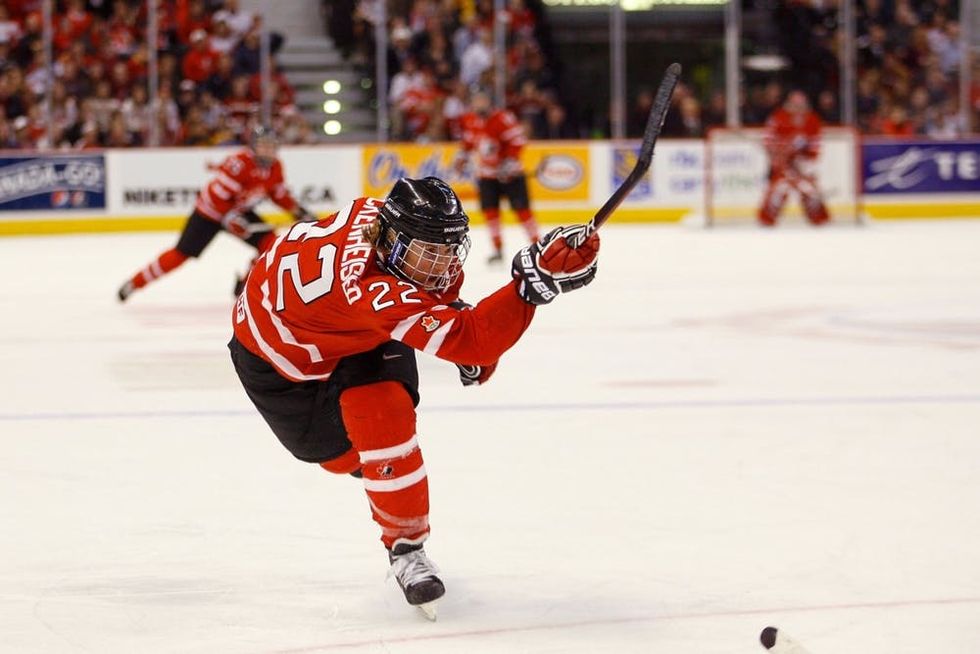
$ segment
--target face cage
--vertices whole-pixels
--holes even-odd
[[[252,148],[257,162],[262,168],[267,168],[271,166],[278,156],[278,144],[275,140],[265,137],[258,139],[254,144]]]
[[[455,244],[439,244],[413,239],[406,244],[396,237],[385,262],[391,270],[397,271],[399,275],[428,291],[443,291],[450,287],[458,280],[471,245],[470,238],[464,234],[462,242]]]

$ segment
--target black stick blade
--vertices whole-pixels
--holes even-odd
[[[598,211],[590,222],[587,232],[590,233],[606,222],[610,216],[646,173],[651,164],[655,144],[663,125],[673,93],[681,73],[681,66],[677,63],[672,63],[668,67],[657,91],[646,126],[636,165],[619,187]]]

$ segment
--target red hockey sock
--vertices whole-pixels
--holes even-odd
[[[483,211],[491,237],[494,250],[499,252],[502,248],[502,240],[500,220],[500,213],[499,209],[487,209]]]
[[[351,449],[339,456],[329,460],[321,462],[319,465],[326,470],[335,474],[348,474],[359,470],[361,466],[359,456],[357,449],[352,447]]]
[[[158,258],[131,278],[132,285],[136,288],[141,288],[158,278],[168,273],[182,264],[186,261],[188,256],[173,248],[162,253]]]
[[[534,243],[539,240],[539,230],[536,222],[530,209],[521,209],[516,212],[519,220],[523,226],[529,238],[530,242]]]
[[[342,416],[350,439],[359,454],[364,483],[374,519],[382,529],[382,542],[390,549],[396,540],[406,540],[415,543],[423,542],[429,533],[428,513],[429,509],[427,477],[415,432],[416,417],[412,401],[404,387],[398,382],[387,381],[346,389],[340,397]]]
[[[789,190],[786,182],[782,176],[777,174],[771,178],[757,216],[760,223],[765,226],[771,226],[775,225],[786,201]]]

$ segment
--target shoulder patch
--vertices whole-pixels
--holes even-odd
[[[430,333],[436,330],[441,325],[441,321],[430,315],[424,315],[420,320],[420,324],[426,332]]]

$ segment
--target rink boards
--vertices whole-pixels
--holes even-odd
[[[232,148],[163,148],[73,152],[48,155],[21,153],[0,157],[0,235],[42,233],[162,230],[177,229],[192,209],[197,191]],[[864,140],[858,153],[842,148],[832,156],[841,157],[840,166],[857,167],[864,191],[861,204],[864,214],[872,219],[980,217],[980,138],[952,142]],[[397,177],[435,175],[449,180],[471,210],[474,222],[480,222],[472,174],[458,174],[451,164],[459,148],[454,143],[430,144],[325,145],[281,148],[286,178],[296,198],[318,213],[334,212],[351,199],[362,195],[383,196]],[[588,219],[623,181],[635,163],[639,142],[631,141],[532,142],[522,153],[537,219],[545,223]],[[667,139],[659,142],[651,168],[615,215],[618,222],[673,222],[705,214],[706,147],[703,140]],[[273,220],[288,218],[272,204],[258,209]]]

